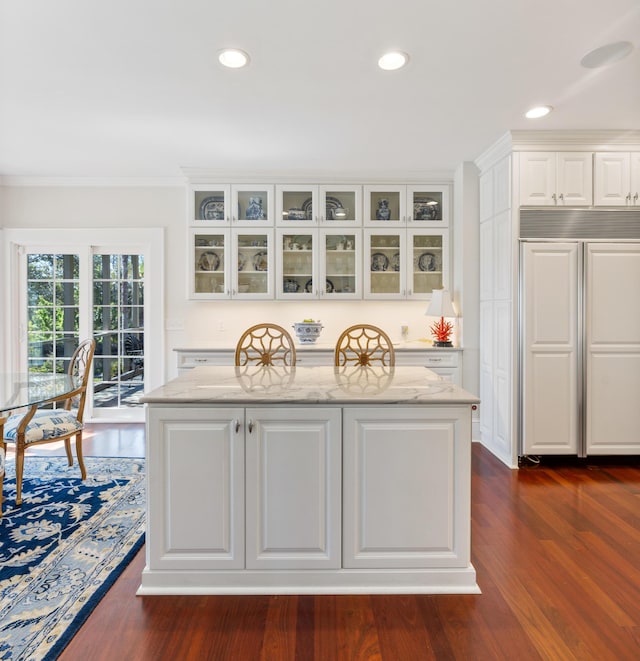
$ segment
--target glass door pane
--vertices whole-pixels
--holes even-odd
[[[411,278],[413,294],[431,294],[432,290],[443,288],[444,243],[442,234],[431,234],[411,233]]]
[[[277,201],[276,205],[278,221],[278,224],[296,224],[301,225],[317,223],[319,213],[318,208],[317,191],[317,187],[298,185],[291,185],[289,186],[277,186],[276,191]]]
[[[271,295],[272,266],[273,262],[271,250],[271,233],[253,233],[247,234],[238,232],[236,236],[237,268],[233,295],[240,297],[267,297]]]
[[[216,233],[212,232],[206,233],[198,232],[193,234],[193,268],[194,284],[193,288],[194,294],[217,294],[221,297],[228,295],[225,277],[225,258],[226,234],[222,232]]]
[[[28,352],[28,368],[29,372],[63,373],[68,370],[69,359],[78,345],[79,329],[79,256],[75,254],[57,254],[33,253],[27,255],[27,328]]]
[[[144,390],[144,260],[142,255],[112,254],[93,254],[93,335],[96,341],[94,360],[93,401],[94,408],[109,408],[142,406],[138,401],[138,397]]]
[[[404,284],[402,276],[405,261],[404,254],[404,232],[390,232],[382,230],[378,232],[372,231],[368,234],[368,253],[365,259],[365,269],[368,283],[367,292],[370,297],[377,298],[397,298],[400,294],[404,295]]]
[[[282,267],[281,276],[277,285],[279,298],[295,298],[317,296],[317,284],[314,280],[315,271],[314,266],[314,245],[315,233],[299,233],[301,229],[295,229],[291,233],[278,231]]]
[[[324,261],[325,287],[324,293],[330,298],[339,298],[350,297],[359,292],[357,273],[358,273],[359,241],[359,235],[352,233],[341,234],[324,232]]]
[[[192,215],[192,221],[196,224],[220,225],[224,224],[228,224],[230,215],[229,210],[230,205],[229,196],[229,186],[221,185],[223,186],[209,186],[205,189],[197,189],[192,191],[193,206]]]

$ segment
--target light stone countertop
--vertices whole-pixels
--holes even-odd
[[[426,368],[417,366],[375,367],[356,367],[312,366],[306,367],[204,366],[195,368],[143,396],[140,401],[149,404],[180,405],[184,404],[249,405],[272,404],[318,404],[322,405],[369,404],[423,405],[428,402],[435,405],[448,404],[478,404],[478,398]]]
[[[413,340],[393,342],[393,346],[396,351],[421,350],[435,353],[445,351],[462,351],[462,347],[434,347],[431,340],[423,339]],[[172,350],[176,352],[189,352],[198,353],[210,351],[235,351],[236,345],[213,343],[205,347],[177,347]],[[324,350],[335,351],[335,342],[331,343],[327,342],[318,341],[314,343],[304,343],[294,340],[296,351],[307,350],[313,351]]]

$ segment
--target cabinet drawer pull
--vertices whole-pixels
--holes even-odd
[[[428,361],[430,363],[437,363],[442,362],[442,358],[429,358]]]
[[[207,363],[208,361],[208,359],[206,358],[194,358],[194,362],[199,363]]]
[[[249,433],[252,433],[253,429],[253,422],[250,420],[248,423],[248,429]]]
[[[235,433],[238,433],[240,428],[240,424],[239,420],[236,419],[234,422],[235,429]]]

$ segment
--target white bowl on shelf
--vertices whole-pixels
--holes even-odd
[[[323,327],[320,321],[314,321],[312,322],[302,322],[294,323],[292,327],[293,327],[299,342],[303,344],[308,344],[316,342],[320,335],[320,333]]]

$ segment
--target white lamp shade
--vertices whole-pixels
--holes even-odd
[[[441,317],[455,317],[457,316],[453,306],[449,292],[447,289],[441,289],[439,290],[433,290],[431,300],[425,313],[426,316]]]

